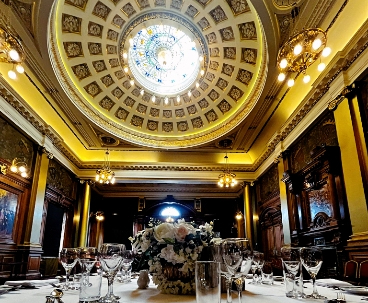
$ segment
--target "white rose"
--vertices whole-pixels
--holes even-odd
[[[211,224],[205,223],[204,227],[202,224],[200,227],[200,229],[202,229],[206,231],[207,232],[211,232],[213,230],[213,226]]]
[[[165,243],[164,239],[167,238],[173,239],[174,237],[174,228],[173,224],[169,223],[162,223],[154,228],[154,238],[160,243]]]
[[[175,226],[175,237],[178,242],[183,242],[185,241],[185,237],[190,234],[194,234],[196,233],[196,229],[190,224],[186,223],[180,223]]]

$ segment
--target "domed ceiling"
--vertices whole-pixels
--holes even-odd
[[[61,85],[74,104],[87,118],[112,135],[136,145],[169,149],[199,146],[219,138],[232,130],[244,120],[258,101],[265,82],[268,60],[262,25],[252,4],[243,0],[238,1],[178,0],[95,1],[81,0],[56,1],[50,24],[50,55],[55,72]]]

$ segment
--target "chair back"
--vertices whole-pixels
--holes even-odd
[[[355,279],[358,277],[358,264],[357,262],[353,260],[350,260],[346,262],[344,268],[344,278],[348,278]]]
[[[368,260],[364,260],[366,261],[362,261],[359,266],[359,271],[358,278],[361,279],[368,279]]]

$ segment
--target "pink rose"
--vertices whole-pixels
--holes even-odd
[[[185,241],[185,237],[189,234],[195,234],[196,231],[194,227],[190,224],[185,223],[181,223],[177,225],[175,229],[175,237],[178,242],[183,242]]]

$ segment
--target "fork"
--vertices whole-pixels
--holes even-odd
[[[338,292],[337,295],[337,300],[335,301],[340,302],[347,302],[345,301],[345,297],[344,293],[340,292]]]

